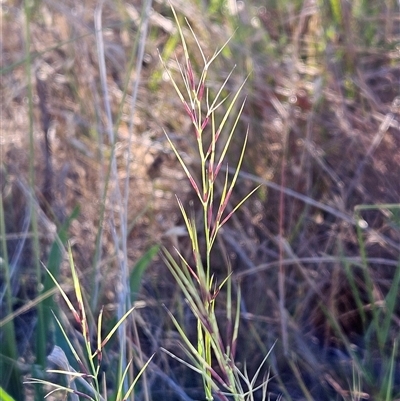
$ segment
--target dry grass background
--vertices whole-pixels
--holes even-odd
[[[368,225],[361,235],[356,231],[355,205],[400,204],[400,79],[399,56],[400,22],[398,4],[389,0],[370,4],[360,1],[237,2],[237,9],[219,2],[173,1],[177,13],[188,18],[203,47],[212,51],[234,36],[210,72],[216,88],[225,79],[233,64],[237,64],[229,90],[234,91],[250,72],[245,89],[247,101],[237,139],[229,156],[234,166],[247,125],[250,129],[249,144],[237,193],[239,200],[256,184],[262,184],[258,194],[246,203],[222,234],[215,257],[215,271],[224,276],[228,259],[243,290],[240,359],[248,361],[248,369],[253,371],[277,339],[270,362],[275,378],[271,384],[271,399],[283,392],[285,399],[359,399],[352,392],[352,360],[346,347],[352,343],[362,354],[373,349],[374,335],[366,336],[371,318],[371,302],[384,303],[399,265],[400,235],[398,207],[362,211],[362,217]],[[140,15],[144,6],[138,1],[103,1],[102,23],[109,103],[114,120],[115,146],[107,135],[107,117],[100,77],[94,19],[97,2],[43,0],[23,3],[18,1],[1,2],[2,39],[1,44],[1,185],[5,208],[10,251],[20,244],[18,234],[29,238],[21,259],[21,277],[29,276],[32,257],[28,230],[22,231],[30,195],[36,196],[42,259],[57,228],[78,204],[80,216],[72,222],[69,232],[76,264],[82,273],[82,282],[91,293],[90,273],[95,266],[101,273],[101,291],[92,313],[105,303],[111,312],[116,305],[117,259],[114,236],[121,222],[110,218],[120,210],[111,194],[101,201],[113,150],[117,161],[117,177],[109,182],[110,190],[123,187],[129,174],[127,258],[131,267],[152,244],[178,245],[184,253],[187,239],[180,236],[181,222],[174,194],[191,202],[189,186],[166,141],[163,128],[170,134],[195,172],[197,168],[190,125],[158,60],[158,50],[172,69],[182,54],[168,4],[161,1],[153,1],[140,75],[134,63],[134,44],[140,34]],[[146,306],[138,312],[137,319],[144,353],[152,353],[161,345],[180,353],[177,338],[160,304],[166,303],[191,332],[191,320],[165,267],[156,259],[143,279],[140,298]],[[172,381],[196,399],[192,376],[164,355],[157,355],[148,373],[154,399],[162,399],[156,388],[170,399],[183,399],[183,395],[171,386]],[[372,380],[363,379],[362,390],[371,399],[379,399],[381,354],[372,354]],[[397,295],[389,333],[392,340],[398,339],[400,309]],[[363,322],[346,268],[351,269],[367,318]],[[100,259],[95,254],[102,205],[105,213]],[[373,300],[369,299],[363,265],[373,281]],[[137,100],[132,98],[132,87],[138,82]],[[38,293],[34,290],[20,297],[34,298]],[[132,157],[128,172],[125,167],[126,157]],[[194,40],[187,38],[196,58]],[[330,311],[330,319],[323,310],[321,303]],[[28,53],[30,79],[25,65]],[[31,43],[26,42],[28,25]],[[160,368],[171,380],[161,377]]]

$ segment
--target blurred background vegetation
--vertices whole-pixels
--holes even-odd
[[[223,229],[213,256],[216,277],[223,278],[231,265],[235,283],[242,288],[241,323],[238,346],[239,362],[253,373],[271,348],[269,395],[271,400],[400,400],[400,355],[398,349],[400,322],[400,96],[400,9],[395,0],[304,0],[192,1],[171,0],[184,27],[195,73],[202,73],[202,59],[184,18],[188,20],[208,58],[231,37],[210,71],[209,92],[217,91],[235,65],[225,94],[234,93],[248,76],[243,93],[246,103],[235,140],[228,155],[229,166],[235,166],[248,127],[249,142],[235,194],[237,201],[258,184],[262,186]],[[174,141],[195,176],[199,169],[192,126],[159,60],[159,53],[170,69],[178,73],[176,59],[182,59],[183,51],[169,5],[166,1],[106,0],[100,1],[13,0],[1,2],[1,138],[0,169],[1,386],[14,400],[43,399],[41,391],[21,384],[25,377],[42,375],[50,362],[54,344],[62,348],[72,365],[62,336],[53,323],[52,309],[79,347],[80,333],[41,265],[45,265],[73,296],[69,265],[63,248],[69,240],[90,311],[89,327],[93,329],[100,309],[104,304],[105,331],[134,303],[138,306],[104,354],[103,366],[111,397],[122,358],[133,357],[138,370],[150,354],[156,353],[135,393],[138,400],[202,400],[201,378],[159,350],[162,346],[185,360],[176,331],[162,305],[166,305],[190,336],[195,333],[195,322],[173,280],[157,254],[159,244],[191,257],[175,194],[195,211],[197,207],[193,193],[165,138],[164,129]]]

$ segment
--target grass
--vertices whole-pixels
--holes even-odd
[[[124,395],[149,356],[156,353],[135,389],[137,399],[188,399],[241,397],[269,377],[268,388],[254,393],[254,399],[355,399],[398,400],[399,249],[398,122],[398,6],[394,1],[364,2],[250,1],[236,8],[221,1],[173,3],[179,25],[173,23],[174,14],[169,5],[159,2],[87,2],[81,7],[72,1],[66,5],[46,0],[2,7],[4,37],[1,70],[4,101],[2,108],[1,191],[2,302],[1,331],[11,345],[1,353],[11,377],[1,376],[2,397],[44,399],[39,387],[22,386],[22,378],[39,377],[53,342],[62,348],[70,365],[81,373],[59,327],[50,334],[43,328],[53,321],[52,308],[76,349],[88,350],[67,307],[51,297],[57,289],[39,261],[51,271],[76,309],[76,296],[63,244],[69,239],[83,294],[90,334],[104,339],[124,314],[137,305],[105,347],[98,385],[107,387],[110,399],[116,396],[121,382]],[[100,310],[104,310],[101,336],[96,335]],[[38,343],[20,354],[21,343],[31,343]],[[127,380],[122,379],[125,369],[132,358]],[[162,258],[156,256],[160,245],[166,248]],[[83,378],[73,380],[84,390]],[[247,200],[247,195],[258,185],[259,189]],[[53,152],[42,150],[48,142]],[[223,49],[214,60],[214,49]]]
[[[71,249],[69,249],[69,262],[71,267],[75,294],[78,305],[76,310],[69,297],[58,283],[56,279],[48,269],[47,272],[59,290],[62,296],[80,327],[85,345],[86,360],[82,360],[60,322],[54,314],[54,316],[71,351],[80,369],[77,373],[67,362],[67,369],[48,369],[46,373],[53,373],[61,375],[65,375],[68,379],[68,385],[60,385],[55,382],[36,378],[35,377],[28,379],[25,384],[36,384],[47,385],[54,388],[44,398],[56,392],[71,393],[75,399],[80,399],[77,397],[83,397],[94,401],[98,401],[107,399],[107,391],[105,387],[101,388],[100,381],[100,370],[104,349],[107,343],[132,312],[134,307],[127,311],[104,338],[102,336],[102,328],[103,310],[100,311],[97,323],[97,345],[94,352],[92,350],[91,339],[94,334],[89,332],[89,328],[87,320],[86,309],[79,278],[72,258]],[[137,381],[150,361],[151,357],[141,368],[130,385],[126,392],[124,389],[124,382],[126,378],[133,360],[129,361],[119,381],[115,397],[116,401],[125,400],[129,398]],[[86,384],[86,392],[79,391],[73,381],[80,381]],[[59,360],[57,365],[62,366]]]
[[[188,366],[202,376],[206,400],[213,400],[215,391],[223,400],[232,397],[236,400],[254,399],[255,385],[259,370],[252,381],[235,367],[235,358],[240,312],[240,290],[237,294],[236,313],[233,308],[231,272],[218,284],[213,272],[211,253],[219,232],[243,203],[256,191],[257,187],[235,206],[231,211],[227,211],[231,196],[235,186],[243,159],[247,140],[247,133],[244,139],[244,143],[235,174],[229,183],[227,171],[219,200],[215,192],[217,179],[245,103],[240,108],[233,125],[226,136],[228,140],[222,145],[220,155],[217,152],[219,140],[224,134],[226,123],[239,97],[243,84],[233,96],[221,121],[217,122],[216,112],[221,105],[230,100],[221,96],[231,74],[230,73],[214,97],[210,93],[207,80],[207,74],[213,62],[224,49],[217,50],[209,60],[198,45],[204,64],[200,77],[197,79],[191,63],[185,38],[174,9],[172,8],[184,50],[184,65],[178,65],[185,88],[185,94],[182,93],[167,66],[163,63],[171,81],[193,126],[200,158],[201,182],[197,183],[180,153],[167,134],[167,138],[189,181],[202,207],[202,217],[203,227],[200,232],[205,245],[204,256],[199,245],[198,231],[194,210],[190,216],[178,198],[178,203],[187,229],[193,254],[191,260],[187,260],[177,249],[178,261],[174,259],[169,251],[165,250],[164,260],[183,293],[191,311],[197,320],[197,342],[193,344],[178,321],[170,315],[187,348],[193,364]],[[220,326],[216,313],[217,294],[227,285],[227,296],[226,313],[228,338],[223,339]],[[205,135],[210,128],[212,138],[207,142]],[[213,365],[214,357],[217,362],[217,370]],[[195,40],[199,44],[196,36],[189,25]],[[243,379],[248,388],[244,389],[242,385]],[[266,387],[267,381],[259,387]]]

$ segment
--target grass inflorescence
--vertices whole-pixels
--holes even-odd
[[[186,90],[183,94],[166,64],[164,66],[186,113],[192,124],[200,162],[200,183],[198,183],[181,156],[179,151],[167,134],[168,140],[186,175],[201,205],[203,227],[198,229],[193,211],[186,211],[182,202],[178,199],[179,206],[190,240],[193,262],[188,260],[178,251],[177,262],[166,249],[164,260],[185,296],[185,300],[197,320],[197,342],[193,345],[184,330],[175,318],[171,316],[190,353],[193,364],[191,368],[202,375],[206,400],[214,399],[213,393],[217,392],[224,400],[231,396],[236,400],[253,399],[254,381],[250,381],[236,368],[235,359],[240,313],[240,291],[238,291],[234,310],[232,296],[231,270],[221,283],[217,283],[212,267],[211,252],[220,230],[229,220],[237,209],[256,191],[257,187],[229,211],[231,197],[237,180],[244,155],[248,134],[246,133],[239,160],[232,178],[229,177],[228,170],[220,171],[244,106],[243,102],[234,118],[234,122],[227,135],[223,132],[227,128],[226,124],[245,82],[239,88],[232,98],[221,96],[231,74],[229,74],[214,96],[210,94],[207,79],[208,70],[223,49],[216,51],[212,57],[207,59],[192,29],[188,24],[200,51],[204,64],[198,82],[190,60],[187,44],[174,9],[172,8],[184,50],[184,64],[177,63]],[[224,338],[221,332],[221,327],[216,314],[216,305],[219,293],[226,285],[228,293],[226,311],[228,337]],[[225,174],[221,194],[217,197],[215,186],[220,173]],[[228,104],[221,120],[217,122],[216,111],[224,102]],[[199,245],[199,233],[204,237],[201,242],[205,243],[204,255]],[[221,138],[226,138],[222,146],[218,146]],[[241,387],[243,377],[248,388]],[[218,369],[213,365],[215,358]]]

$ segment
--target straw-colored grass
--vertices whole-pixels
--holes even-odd
[[[102,396],[115,397],[121,382],[124,395],[151,354],[156,353],[135,388],[135,398],[142,400],[223,398],[261,386],[269,376],[268,384],[252,394],[257,399],[316,400],[356,399],[395,400],[400,397],[398,335],[399,331],[400,225],[399,52],[399,5],[394,1],[211,1],[118,1],[88,2],[42,0],[6,3],[1,6],[2,41],[1,76],[2,95],[1,116],[0,226],[1,342],[9,345],[1,350],[1,397],[44,399],[40,386],[22,386],[22,380],[34,377],[46,380],[45,368],[62,354],[72,366],[75,359],[50,310],[55,312],[75,349],[87,349],[79,328],[43,266],[58,280],[76,310],[77,302],[65,246],[69,241],[85,304],[91,344],[106,336],[124,314],[136,306],[105,347],[98,379]],[[103,311],[102,333],[97,333],[99,311]],[[84,377],[76,381],[78,391],[85,391]],[[121,380],[130,359],[127,380]],[[161,244],[167,253],[157,254]]]

